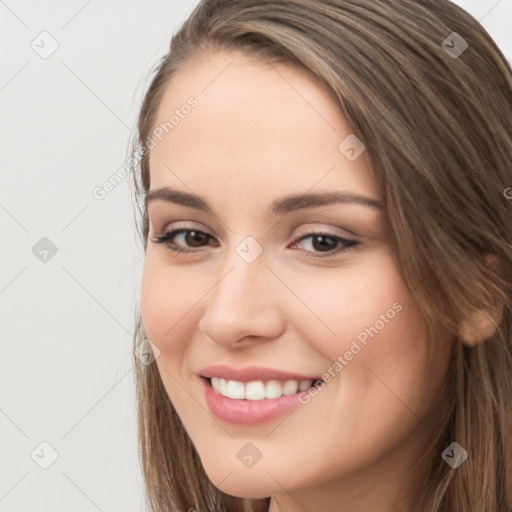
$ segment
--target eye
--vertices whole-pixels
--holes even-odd
[[[294,241],[293,245],[308,239],[312,239],[308,245],[315,250],[326,254],[315,254],[307,250],[300,250],[308,256],[316,258],[332,257],[342,252],[347,252],[360,243],[355,240],[346,239],[334,234],[321,232],[311,232],[301,236]]]
[[[190,249],[185,249],[175,244],[175,243],[171,240],[179,235],[186,235],[181,239],[195,247],[201,247],[201,242],[208,241],[214,237],[202,231],[193,229],[177,229],[161,233],[159,235],[155,235],[154,243],[165,243],[170,251],[176,253],[192,253],[197,251]]]
[[[314,251],[301,249],[301,251],[309,257],[317,258],[330,257],[342,252],[347,252],[360,243],[356,240],[346,239],[334,234],[321,232],[310,232],[295,239],[292,243],[292,247],[305,240],[312,239],[309,245]],[[171,252],[176,253],[197,253],[204,244],[218,246],[218,244],[209,244],[215,237],[197,229],[183,229],[183,228],[161,233],[155,236],[154,243],[161,243],[166,245]],[[184,248],[176,244],[173,240],[180,235],[182,235],[182,242],[197,249]],[[316,251],[327,254],[315,254]]]

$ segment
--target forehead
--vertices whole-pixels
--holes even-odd
[[[331,96],[309,73],[285,64],[256,61],[236,52],[219,52],[201,56],[178,71],[167,86],[158,109],[154,129],[160,128],[160,138],[153,137],[156,146],[150,152],[151,189],[167,186],[188,186],[198,193],[208,191],[222,191],[223,198],[241,192],[246,197],[265,198],[269,193],[278,195],[292,191],[306,191],[314,187],[322,189],[337,188],[379,197],[379,192],[369,169],[366,152],[352,162],[339,149],[340,143],[353,133],[352,128]],[[192,96],[196,105],[191,108],[186,106]]]

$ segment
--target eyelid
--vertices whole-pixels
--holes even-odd
[[[301,236],[300,233],[306,234],[317,233],[324,233],[330,236],[335,236],[343,238],[351,237],[358,241],[362,237],[354,231],[347,228],[335,227],[331,227],[325,228],[326,223],[320,223],[309,223],[309,227],[305,228],[301,227],[298,234],[294,235],[293,234],[294,238]],[[341,233],[337,232],[341,230]]]
[[[190,225],[183,227],[173,225],[173,228],[164,228],[151,242],[167,245],[168,251],[176,256],[180,255],[185,256],[194,256],[200,254],[204,248],[211,246],[210,240],[217,238],[206,230],[198,229]],[[335,240],[337,244],[342,244],[334,248],[324,252],[320,251],[319,252],[302,249],[297,250],[305,256],[314,260],[325,259],[334,259],[344,254],[357,249],[361,242],[358,239],[350,238],[330,232],[326,230],[310,228],[304,232],[294,236],[290,245],[292,247],[309,238],[319,237],[324,236]],[[174,237],[192,231],[196,231],[207,237],[207,242],[205,246],[201,246],[197,248],[184,248],[177,244],[171,241]]]
[[[317,233],[319,232],[330,231],[326,235],[333,236],[337,236],[341,238],[346,238],[346,233],[351,237],[355,237],[359,242],[360,235],[354,231],[347,228],[333,227],[325,228],[326,223],[315,222],[305,223],[313,226],[305,228],[303,226],[300,230],[299,234],[292,235],[294,240],[301,236],[301,233],[305,235],[310,234],[313,232]],[[189,229],[193,230],[196,229],[205,233],[213,237],[217,237],[203,224],[196,221],[178,221],[167,224],[165,224],[161,229],[152,231],[154,232],[158,231],[161,234],[179,229]],[[336,229],[342,230],[345,233],[332,232]]]
[[[185,229],[196,230],[201,231],[211,236],[215,237],[207,227],[203,224],[199,222],[189,221],[177,221],[173,222],[164,224],[162,228],[158,230],[154,229],[153,233],[163,234],[164,233],[180,229]]]

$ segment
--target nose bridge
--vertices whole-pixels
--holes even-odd
[[[256,254],[256,247],[253,241],[247,239],[236,246],[231,254],[224,262],[218,278],[211,291],[206,297],[207,307],[199,323],[200,329],[215,341],[219,343],[230,344],[248,336],[266,338],[278,337],[281,327],[281,316],[279,311],[276,286],[277,281],[270,271],[266,266],[266,259],[262,252]]]

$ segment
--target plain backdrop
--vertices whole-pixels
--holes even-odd
[[[33,1],[0,0],[1,67],[0,74],[1,127],[0,250],[0,512],[140,512],[143,508],[143,488],[137,451],[133,376],[131,356],[135,309],[139,300],[143,252],[135,236],[131,181],[122,177],[128,142],[151,68],[167,50],[171,36],[198,2],[190,0],[155,0],[134,2],[87,0],[37,2]],[[482,23],[508,58],[512,61],[512,0],[461,0],[457,2]],[[120,183],[100,199],[94,191],[117,173]]]

